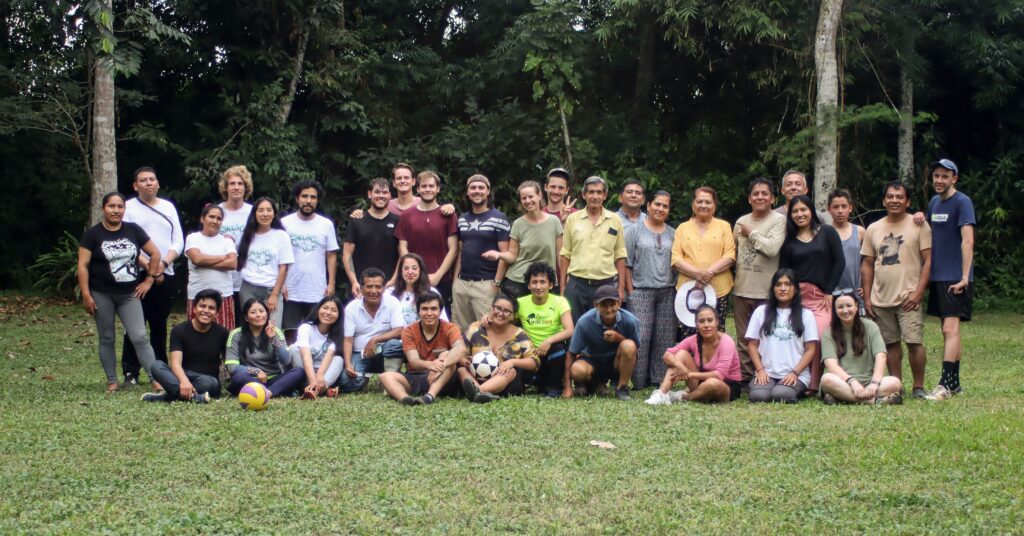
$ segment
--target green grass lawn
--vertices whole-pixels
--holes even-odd
[[[142,387],[106,395],[93,324],[80,307],[7,296],[0,303],[0,532],[226,533],[637,533],[641,534],[768,533],[1024,533],[1024,349],[1024,317],[1013,313],[981,314],[965,328],[964,394],[944,403],[910,400],[901,407],[827,407],[811,399],[796,405],[646,406],[640,392],[630,404],[606,399],[549,400],[531,396],[481,406],[447,398],[432,406],[404,408],[377,391],[317,402],[275,399],[264,413],[245,412],[231,399],[206,405],[141,403]],[[929,357],[928,388],[937,380],[941,350],[939,325],[930,318],[926,330]],[[615,443],[614,451],[589,446],[594,439]]]

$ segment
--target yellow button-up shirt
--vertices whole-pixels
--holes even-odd
[[[607,279],[619,275],[614,261],[627,258],[623,227],[620,219],[614,212],[604,209],[597,224],[593,225],[585,208],[570,215],[565,220],[563,235],[563,245],[560,255],[569,259],[568,274],[580,278],[596,280]]]
[[[735,243],[730,224],[724,220],[713,218],[701,236],[693,219],[679,225],[676,230],[672,252],[672,261],[673,265],[681,260],[700,269],[706,269],[722,258],[736,259]],[[732,289],[734,281],[732,271],[726,270],[712,277],[711,285],[714,289],[717,297],[722,297],[728,294]],[[676,288],[694,279],[680,272]]]

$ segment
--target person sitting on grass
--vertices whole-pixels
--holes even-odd
[[[822,359],[826,371],[823,375],[821,385],[823,399],[826,404],[847,403],[871,404],[875,403],[902,404],[902,384],[899,378],[885,374],[887,363],[886,347],[878,325],[870,319],[861,317],[855,293],[846,291],[833,299],[833,318],[830,330],[825,333],[822,339]]]
[[[529,290],[529,294],[518,299],[518,308],[517,317],[521,326],[534,344],[536,356],[540,363],[540,369],[536,377],[536,384],[540,391],[550,398],[557,398],[563,390],[562,379],[564,372],[564,361],[568,348],[567,343],[575,331],[569,302],[562,296],[550,293],[555,283],[555,270],[550,264],[537,262],[530,265],[525,273],[525,277]]]
[[[400,370],[404,359],[401,343],[401,333],[406,324],[399,299],[384,291],[386,275],[380,268],[370,267],[362,271],[360,282],[360,296],[349,302],[345,307],[344,337],[342,351],[346,363],[351,363],[354,369],[364,378],[370,373],[380,373]]]
[[[330,398],[338,397],[339,392],[352,392],[360,390],[365,387],[365,378],[359,376],[350,363],[336,355],[336,342],[342,340],[342,301],[335,296],[326,296],[320,300],[303,323],[298,327],[296,341],[290,348],[292,366],[305,372],[305,387],[301,396],[305,400],[314,400],[319,396],[325,394]]]
[[[227,329],[215,322],[222,300],[220,291],[205,288],[197,293],[192,302],[192,318],[174,327],[170,333],[169,364],[159,361],[153,363],[151,375],[166,391],[143,394],[142,400],[149,402],[171,402],[177,400],[206,403],[212,398],[220,398],[221,386],[219,379],[219,369],[224,357],[228,335]]]
[[[465,352],[461,332],[455,324],[441,319],[442,299],[439,293],[428,291],[417,298],[419,320],[408,325],[402,330],[402,340],[408,372],[386,372],[380,376],[380,383],[388,395],[404,405],[432,404],[440,394],[454,394],[458,391],[454,371],[456,365]]]
[[[457,370],[458,376],[467,398],[472,402],[485,403],[507,396],[513,396],[522,394],[541,364],[529,337],[525,331],[512,323],[518,307],[514,299],[500,292],[493,300],[490,313],[482,321],[471,323],[464,339],[464,355]],[[482,351],[492,351],[499,360],[499,367],[481,384],[468,367],[474,355]]]
[[[636,317],[627,310],[622,310],[618,290],[615,285],[605,285],[597,289],[594,296],[594,307],[581,316],[575,328],[565,360],[563,398],[593,394],[611,380],[616,380],[615,396],[622,401],[632,400],[627,389],[636,362],[637,344],[639,337],[639,326]]]
[[[736,400],[741,392],[741,375],[738,351],[733,339],[727,334],[718,330],[718,315],[715,308],[705,304],[696,309],[695,320],[697,332],[666,351],[663,358],[669,369],[659,389],[655,390],[646,402],[651,405],[670,404],[676,401],[725,402]],[[686,382],[689,391],[670,392],[671,386],[680,381]]]
[[[254,382],[262,383],[267,387],[268,397],[286,395],[296,390],[301,384],[304,378],[303,368],[291,368],[291,356],[282,331],[269,320],[269,313],[265,303],[257,298],[250,298],[243,306],[241,312],[241,326],[231,331],[228,339],[225,364],[232,377],[227,390],[235,397],[247,383]]]
[[[801,306],[801,290],[793,271],[785,267],[773,274],[768,302],[756,309],[751,318],[746,334],[748,349],[756,374],[750,383],[749,402],[772,402],[795,403],[800,394],[804,393],[811,378],[809,368],[818,346],[819,337],[813,313]]]

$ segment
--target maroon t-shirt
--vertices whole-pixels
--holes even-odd
[[[438,270],[448,252],[448,237],[457,234],[457,219],[455,215],[443,216],[439,207],[429,211],[423,211],[416,207],[408,208],[401,216],[395,234],[396,238],[407,242],[409,252],[418,254],[423,257],[427,273],[433,273]],[[451,280],[452,269],[445,275],[444,280]]]

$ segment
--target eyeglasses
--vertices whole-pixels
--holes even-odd
[[[493,312],[503,315],[508,316],[506,315],[510,315],[514,312],[510,309],[505,308],[495,305],[492,308]]]

